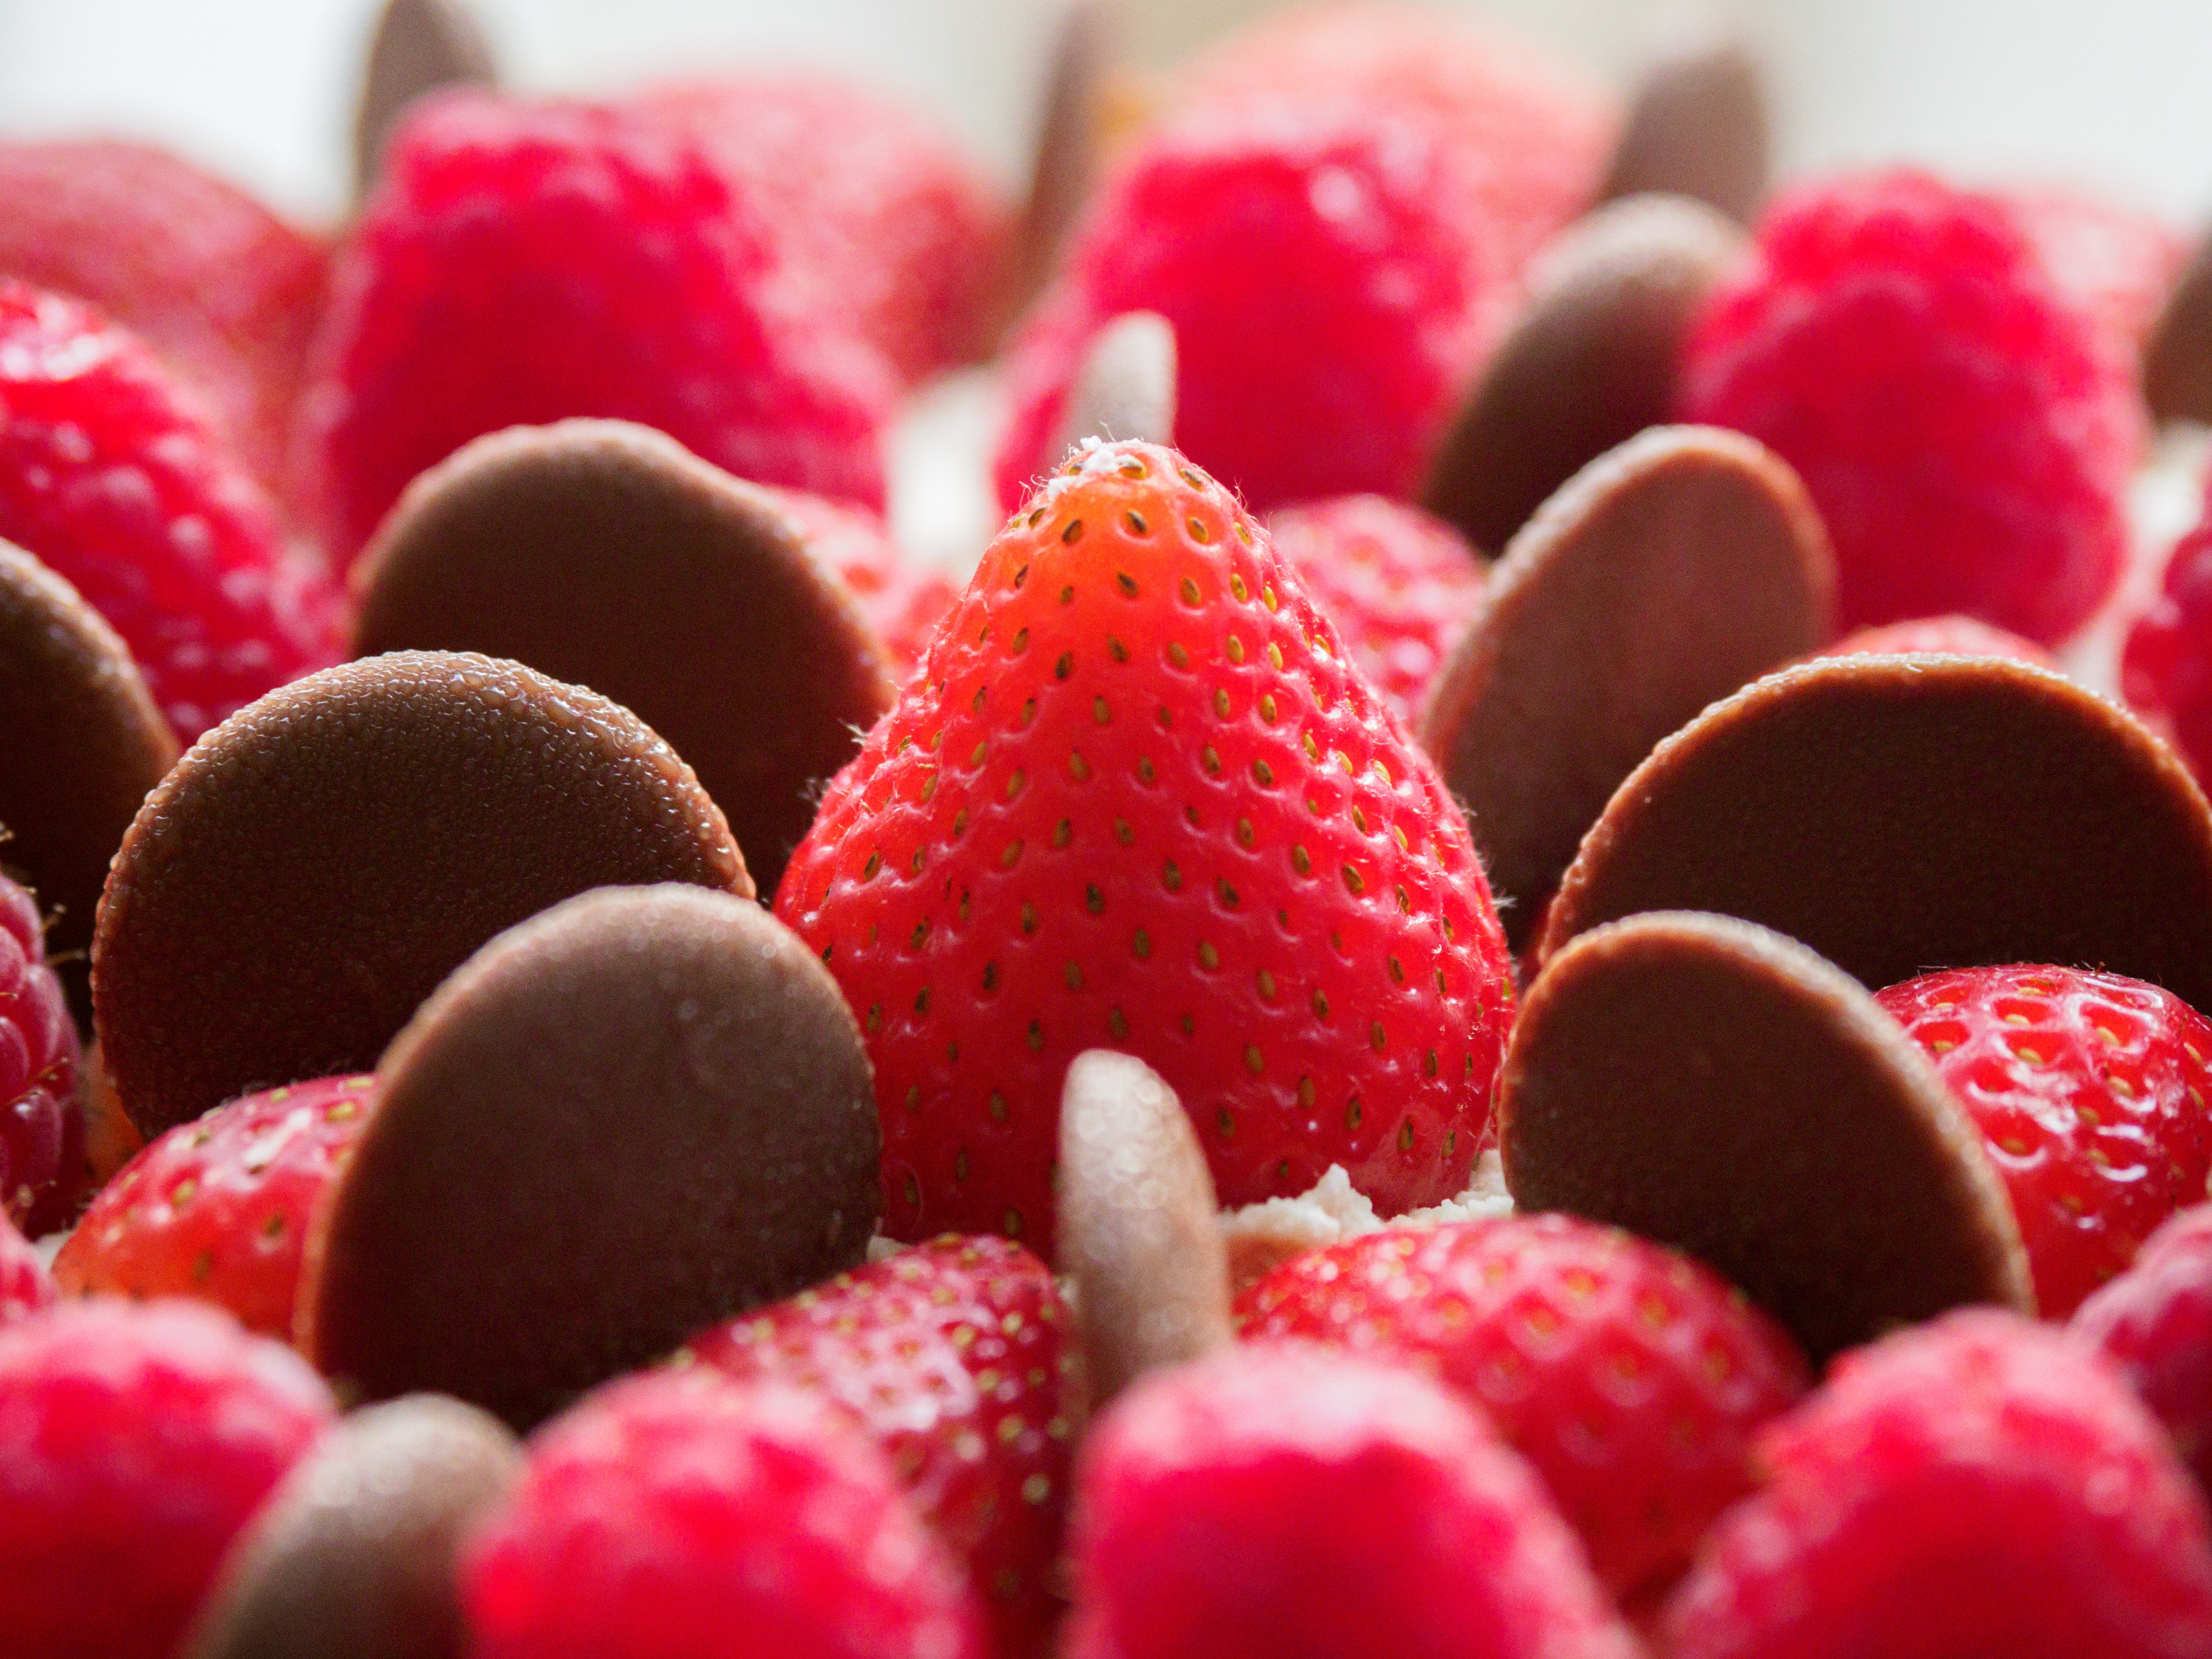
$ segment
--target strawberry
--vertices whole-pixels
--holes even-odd
[[[2212,1204],[2201,1204],[2172,1216],[2147,1241],[2132,1267],[2085,1300],[2069,1324],[2072,1334],[2115,1364],[2162,1423],[2203,1487],[2212,1492]]]
[[[113,1292],[140,1297],[184,1294],[216,1303],[255,1332],[289,1340],[305,1235],[313,1206],[373,1114],[373,1077],[347,1076],[319,1079],[243,1097],[163,1134],[143,1149],[98,1194],[55,1261],[55,1273],[63,1288],[75,1293]]]
[[[30,892],[0,873],[0,1222],[10,1222],[35,1237],[66,1224],[84,1190],[86,1124],[79,1094],[80,1039],[59,980],[46,962],[40,913]]]
[[[2055,670],[2057,665],[2047,651],[2022,637],[1963,615],[1952,614],[1918,618],[1860,629],[1814,654],[1821,657],[1861,654],[1936,654],[2000,657]]]
[[[1050,1186],[1061,1078],[1075,1054],[1103,1044],[1143,1058],[1187,1103],[1224,1204],[1303,1192],[1336,1163],[1389,1214],[1461,1191],[1482,1144],[1512,993],[1505,946],[1466,826],[1428,761],[1386,710],[1299,580],[1232,495],[1170,449],[1123,442],[1089,447],[1051,480],[994,542],[934,638],[921,673],[830,787],[777,892],[776,913],[819,953],[859,1015],[878,1078],[888,1230],[904,1238],[947,1226],[1024,1236],[1050,1256]]]
[[[1561,1214],[1376,1231],[1294,1259],[1242,1294],[1236,1312],[1247,1338],[1305,1337],[1366,1353],[1416,1362],[1485,1413],[1546,1482],[1557,1505],[1578,1531],[1601,1581],[1622,1596],[1678,1574],[1713,1517],[1752,1486],[1749,1448],[1754,1430],[1804,1393],[1807,1364],[1787,1334],[1707,1269],[1666,1248]]]
[[[1416,1373],[1297,1344],[1245,1345],[1146,1376],[1103,1414],[1080,1458],[1073,1552],[1077,1601],[1066,1659],[1630,1659],[1638,1651],[1532,1473],[1446,1389]]]
[[[1281,509],[1269,516],[1268,526],[1277,545],[1342,634],[1356,661],[1394,713],[1410,724],[1446,652],[1471,616],[1484,586],[1486,569],[1474,549],[1453,526],[1419,508],[1374,495],[1331,498]]]
[[[1947,970],[1884,989],[1876,999],[1924,1049],[1978,1126],[2016,1213],[2043,1316],[2054,1320],[2069,1316],[2089,1292],[2130,1265],[2145,1238],[2177,1208],[2203,1197],[2211,1168],[2212,1023],[2163,989],[2117,975],[2037,965]]]
[[[1045,1653],[1060,1607],[1052,1576],[1060,1544],[1074,1429],[1080,1418],[1081,1394],[1067,1311],[1045,1266],[1022,1247],[994,1238],[946,1237],[845,1274],[779,1304],[744,1315],[692,1340],[680,1357],[739,1380],[787,1382],[832,1401],[878,1444],[927,1521],[963,1562],[993,1620],[995,1652],[1008,1659]]]
[[[1758,1448],[1768,1484],[1724,1516],[1665,1615],[1668,1659],[2190,1659],[2212,1651],[2212,1548],[2203,1505],[2151,1419],[2107,1368],[2077,1352],[2062,1334],[1996,1310],[1973,1310],[1893,1335],[1840,1360],[1822,1390],[1766,1430]]]

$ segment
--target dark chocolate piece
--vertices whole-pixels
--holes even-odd
[[[1545,505],[1493,568],[1474,619],[1438,675],[1419,721],[1419,738],[1464,803],[1494,891],[1512,902],[1501,914],[1516,950],[1532,939],[1545,902],[1615,789],[1659,742],[1715,700],[1825,642],[1832,630],[1833,559],[1818,514],[1793,470],[1751,438],[1709,428],[1667,427],[1650,430],[1589,465]]]
[[[458,83],[493,84],[497,79],[494,58],[479,25],[461,0],[386,0],[368,50],[356,117],[354,143],[357,188],[364,193],[373,183],[389,132],[405,107],[416,99],[442,86]]]
[[[100,907],[94,951],[94,1000],[105,1060],[131,1120],[149,1137],[247,1091],[336,1073],[367,1071],[440,981],[493,935],[574,893],[608,884],[687,881],[750,896],[753,887],[722,816],[669,747],[626,708],[514,664],[473,655],[406,653],[350,662],[279,689],[231,717],[198,742],[148,799],[122,843]]]
[[[2178,757],[2124,711],[2051,672],[2003,659],[1856,655],[1804,663],[1772,675],[1709,709],[1661,745],[1621,787],[1587,837],[1548,914],[1541,951],[1547,960],[1579,933],[1638,911],[1697,908],[1744,917],[1791,935],[1874,989],[1942,967],[2038,963],[2109,969],[2162,985],[2197,1007],[2212,1006],[2212,813]]]
[[[895,696],[883,647],[836,575],[809,553],[805,530],[766,491],[721,472],[660,433],[627,422],[576,419],[543,428],[516,428],[477,440],[414,482],[367,550],[354,577],[362,601],[354,637],[358,655],[403,649],[468,650],[519,661],[556,679],[589,687],[633,711],[684,757],[726,816],[761,890],[772,893],[790,853],[811,822],[821,784],[839,770]]]
[[[1424,503],[1486,550],[1500,550],[1549,496],[1589,460],[1673,416],[1684,344],[1699,304],[1745,250],[1741,232],[1708,207],[1679,197],[1638,196],[1599,209],[1562,234],[1540,257],[1531,276],[1531,295],[1462,408],[1431,469]]]
[[[472,1525],[505,1495],[522,1469],[522,1454],[512,1433],[489,1415],[454,1400],[423,1394],[368,1408],[342,1420],[291,1470],[227,1553],[217,1580],[181,1650],[184,1659],[460,1659],[468,1640],[455,1583],[457,1555]]]
[[[146,796],[174,763],[178,751],[173,732],[155,703],[126,646],[66,580],[22,550],[0,542],[0,869],[32,889],[48,921],[46,948],[81,1024],[89,1026],[91,1013],[89,959],[95,915],[109,863]]]
[[[1226,1250],[1217,1224],[1218,1206],[1205,1156],[1174,1091],[1139,1059],[1095,1049],[1078,1056],[1068,1068],[1062,1097],[1056,1192],[1059,1267],[1073,1279],[1091,1406],[1102,1406],[1146,1370],[1194,1358],[1233,1340]]]
[[[1092,339],[1069,395],[1067,406],[1052,454],[1055,462],[1087,438],[1105,441],[1136,440],[1165,445],[1174,442],[1177,379],[1177,352],[1173,325],[1158,313],[1140,311],[1123,313],[1111,319]]]
[[[1601,197],[1607,200],[1642,191],[1666,191],[1704,201],[1738,222],[1747,222],[1766,188],[1771,161],[1771,125],[1761,65],[1749,45],[1734,33],[1686,33],[1656,54],[1638,81]]]
[[[1922,1053],[1857,983],[1794,941],[1732,918],[1680,912],[1645,915],[1587,933],[1561,952],[1528,993],[1500,1077],[1499,1127],[1506,1182],[1522,1209],[1571,1211],[1676,1246],[1709,1263],[1790,1329],[1815,1360],[1959,1304],[1989,1301],[2033,1314],[2027,1260],[2001,1181],[1972,1122]]]
[[[1069,232],[1090,200],[1101,171],[1099,134],[1103,88],[1117,60],[1116,37],[1127,32],[1121,0],[1066,0],[1045,84],[1029,187],[1014,232],[998,307],[1000,330],[1025,311],[1050,279]]]
[[[825,968],[794,935],[754,902],[672,884],[586,893],[500,936],[451,976],[392,1043],[377,1073],[382,1103],[326,1200],[307,1247],[298,1333],[302,1350],[345,1392],[371,1400],[428,1388],[470,1400],[523,1431],[600,1381],[664,1355],[704,1327],[793,1293],[861,1261],[879,1209],[879,1139],[871,1071],[855,1023]]]
[[[2145,398],[2152,415],[2160,420],[2212,423],[2212,233],[2209,233],[2193,253],[2167,298],[2145,348],[2142,374]]]

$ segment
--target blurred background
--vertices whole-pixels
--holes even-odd
[[[2192,226],[2212,215],[2212,0],[1738,0],[1694,13],[1736,18],[1765,48],[1774,76],[1785,171],[1845,161],[1916,157],[1985,178],[2032,174],[2100,186]],[[309,218],[335,215],[347,199],[347,138],[361,55],[377,8],[374,0],[0,0],[0,128],[15,134],[101,130],[164,140]],[[515,85],[589,91],[657,75],[739,64],[829,64],[904,92],[957,126],[1011,179],[1025,155],[1060,0],[473,0]],[[1617,76],[1682,7],[1667,0],[1463,0]],[[1135,58],[1155,64],[1267,5],[1265,0],[1130,0]]]

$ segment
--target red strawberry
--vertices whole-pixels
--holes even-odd
[[[2188,1659],[2212,1651],[2212,1545],[2202,1503],[2153,1422],[2106,1368],[2079,1353],[2061,1334],[1994,1310],[1971,1310],[1893,1336],[1839,1361],[1825,1389],[1764,1434],[1759,1450],[1769,1484],[1725,1516],[1667,1613],[1669,1659]]]
[[[2095,611],[2120,569],[2127,535],[2123,496],[2145,434],[2132,357],[2051,271],[2036,240],[2002,198],[1955,188],[1920,173],[1897,171],[1815,180],[1783,194],[1762,220],[1756,258],[1712,295],[1686,350],[1683,416],[1758,436],[1797,469],[1835,542],[1840,619],[1847,628],[1959,611],[2047,644],[2063,637]]]
[[[1247,1338],[1304,1337],[1379,1356],[1415,1361],[1481,1410],[1534,1468],[1581,1537],[1601,1581],[1621,1596],[1678,1574],[1715,1516],[1752,1486],[1749,1449],[1753,1431],[1805,1391],[1806,1362],[1786,1334],[1707,1269],[1660,1246],[1560,1214],[1369,1234],[1292,1260],[1240,1296],[1236,1311]]]
[[[40,912],[29,892],[0,873],[0,1223],[11,1223],[35,1238],[66,1224],[80,1199],[86,1178],[85,1119],[78,1092],[79,1036],[59,981],[46,962]]]
[[[827,319],[781,252],[766,202],[740,190],[676,126],[640,112],[573,104],[524,104],[479,91],[436,94],[402,122],[386,152],[385,175],[338,264],[304,423],[329,543],[349,561],[413,476],[482,433],[581,415],[626,418],[661,428],[701,456],[743,477],[880,504],[884,489],[879,436],[894,388],[878,355]]]
[[[1295,568],[1391,711],[1410,724],[1446,652],[1469,618],[1485,585],[1486,567],[1456,529],[1416,507],[1372,495],[1340,497],[1282,509],[1269,516],[1268,526],[1279,552]]]
[[[2042,966],[1948,969],[1882,990],[1876,999],[1928,1054],[1976,1123],[2013,1202],[2045,1317],[2065,1318],[2091,1291],[2127,1267],[2147,1237],[2176,1209],[2203,1198],[2211,1169],[2212,1023],[2163,989],[2117,975]]]
[[[307,1364],[285,1347],[246,1334],[217,1310],[173,1301],[141,1307],[107,1298],[63,1305],[0,1330],[0,1593],[9,1659],[170,1659],[232,1536],[334,1414],[328,1389]]]
[[[1292,571],[1230,493],[1167,448],[1126,442],[1092,447],[1070,464],[999,537],[938,632],[921,674],[833,784],[779,888],[776,912],[820,953],[860,1016],[877,1073],[889,1230],[905,1237],[948,1226],[1023,1235],[1049,1256],[1050,1181],[1062,1075],[1075,1054],[1104,1044],[1144,1058],[1188,1107],[1224,1204],[1302,1192],[1336,1163],[1389,1214],[1461,1191],[1482,1142],[1512,991],[1504,945],[1466,827],[1430,764],[1389,717]]]
[[[113,1292],[139,1297],[179,1294],[214,1301],[255,1332],[289,1341],[305,1237],[313,1208],[373,1114],[373,1077],[349,1076],[324,1079],[246,1096],[168,1131],[143,1149],[100,1192],[54,1261],[62,1287],[75,1293]]]
[[[2018,635],[1965,616],[1951,615],[1908,620],[1858,629],[1814,655],[1822,657],[1862,654],[1936,654],[1999,657],[2054,669],[2057,662],[2042,647]]]
[[[1442,1387],[1416,1374],[1297,1345],[1252,1345],[1146,1377],[1103,1415],[1080,1457],[1073,1553],[1077,1606],[1066,1659],[1279,1659],[1287,1655],[1325,1655],[1330,1659],[1628,1659],[1638,1650],[1590,1576],[1578,1547],[1527,1468]]]
[[[0,1215],[0,1325],[52,1306],[59,1293],[41,1255],[4,1215]]]
[[[641,100],[645,107],[695,133],[742,190],[757,191],[770,204],[769,220],[789,263],[824,300],[830,319],[876,345],[910,383],[981,354],[1011,223],[1007,205],[971,158],[934,124],[896,101],[838,76],[795,74],[682,83],[657,88]]]
[[[156,702],[185,741],[278,684],[335,660],[338,592],[322,569],[289,556],[273,504],[142,343],[76,301],[0,280],[0,533],[58,571],[114,627],[135,655]]]
[[[2200,781],[2212,777],[2212,510],[2174,546],[2165,566],[2160,589],[2127,635],[2121,665],[2121,691],[2130,707],[2176,744]]]
[[[1067,1311],[1045,1266],[1022,1247],[991,1237],[945,1237],[718,1327],[687,1345],[688,1358],[739,1380],[789,1382],[844,1407],[884,1451],[922,1514],[967,1567],[994,1620],[994,1650],[1007,1659],[1046,1652],[1060,1605],[1051,1578],[1063,1528],[1071,1450],[1083,1403]]]
[[[662,1374],[622,1380],[592,1395],[538,1433],[520,1485],[470,1541],[460,1571],[471,1659],[981,1659],[981,1620],[957,1567],[899,1492],[883,1457],[820,1403],[785,1388],[738,1386],[695,1374]]]
[[[2072,1334],[2116,1364],[2163,1425],[2203,1487],[2212,1492],[2212,1204],[2201,1204],[2177,1213],[2152,1235],[2131,1267],[2085,1301],[2070,1323]]]
[[[867,619],[890,652],[894,677],[903,682],[917,667],[936,625],[957,595],[957,588],[942,571],[912,558],[893,540],[881,517],[869,509],[796,490],[775,489],[771,492],[800,525],[808,544],[846,583]]]

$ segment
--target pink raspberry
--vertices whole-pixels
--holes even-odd
[[[0,1222],[10,1222],[34,1237],[64,1226],[73,1213],[86,1177],[86,1122],[78,1094],[79,1036],[58,980],[46,963],[40,913],[29,893],[0,874]]]
[[[2072,1334],[2115,1364],[2165,1427],[2203,1487],[2212,1491],[2212,1203],[2179,1212],[2148,1240],[2132,1267],[2084,1302],[2071,1322]]]
[[[234,1534],[334,1414],[325,1383],[289,1348],[246,1334],[223,1314],[190,1303],[73,1302],[0,1328],[0,1601],[10,1659],[169,1659]]]
[[[0,1325],[38,1312],[52,1305],[59,1295],[54,1282],[40,1255],[6,1217],[0,1214]]]
[[[185,741],[280,684],[335,661],[338,592],[321,569],[287,553],[275,507],[191,401],[137,339],[77,302],[11,281],[0,282],[0,532],[60,573],[116,629],[135,655],[156,702]]]
[[[2106,1366],[2081,1353],[2060,1331],[1993,1310],[1968,1310],[1886,1339],[1838,1362],[1825,1388],[1762,1437],[1767,1486],[1723,1516],[1666,1614],[1669,1659],[2186,1659],[2212,1651],[2212,1542],[2203,1504],[2155,1424]]]
[[[474,1636],[471,1659],[982,1659],[981,1615],[963,1576],[897,1489],[890,1466],[823,1403],[785,1387],[738,1385],[699,1373],[664,1373],[621,1381],[592,1396],[538,1435],[520,1486],[475,1539],[462,1565],[462,1597]]]
[[[1897,171],[1822,179],[1785,193],[1765,215],[1748,268],[1714,294],[1687,349],[1684,416],[1756,435],[1797,468],[1826,520],[1838,553],[1839,618],[1847,629],[1957,611],[2047,644],[2063,638],[2096,610],[2118,574],[2126,538],[2122,495],[2145,436],[2132,366],[2110,331],[2063,289],[2015,212],[2000,198],[1955,188],[1920,173]]]
[[[529,104],[468,90],[430,99],[401,125],[386,151],[385,176],[340,263],[302,422],[330,545],[349,562],[412,477],[483,432],[585,415],[629,419],[663,429],[698,454],[743,477],[881,505],[884,485],[879,441],[894,384],[878,354],[830,322],[780,252],[767,203],[739,190],[677,125],[635,112],[567,103]]]
[[[912,678],[940,620],[960,591],[943,571],[914,559],[894,541],[882,517],[869,509],[787,489],[772,493],[797,521],[816,556],[842,579],[867,620],[889,650],[891,678],[902,683]]]
[[[2125,641],[2121,666],[2121,694],[2136,712],[2172,739],[2201,781],[2212,777],[2212,512],[2176,544],[2168,558],[2159,593],[2133,626]]]

